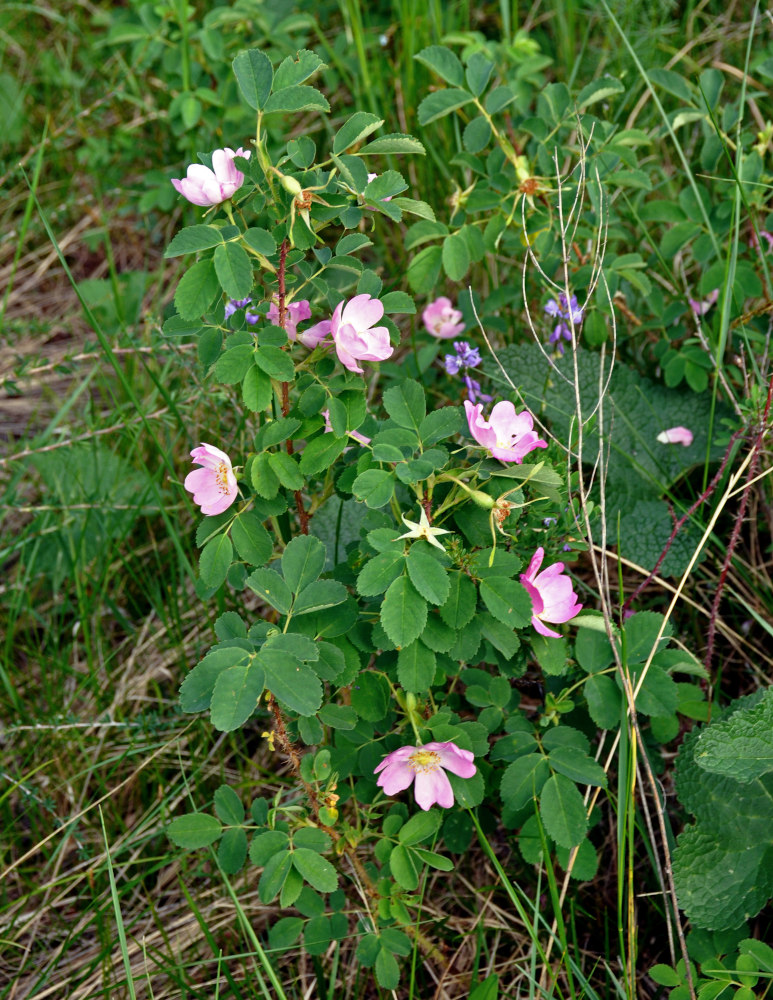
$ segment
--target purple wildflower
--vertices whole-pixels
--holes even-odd
[[[549,340],[550,344],[557,344],[557,351],[562,354],[564,349],[561,338],[571,342],[572,338],[572,330],[567,321],[571,321],[572,326],[576,327],[580,325],[583,319],[584,312],[583,308],[579,306],[576,295],[572,295],[569,301],[564,293],[560,293],[557,299],[549,299],[543,310],[549,315],[559,319],[550,336]]]
[[[240,300],[229,300],[225,307],[224,319],[228,319],[239,309],[245,309],[245,321],[251,325],[255,325],[261,319],[260,314],[246,309],[246,308],[252,301],[250,296]]]
[[[466,370],[476,368],[481,362],[481,356],[478,347],[471,347],[469,343],[460,341],[453,344],[456,353],[445,355],[444,363],[446,372],[450,375],[457,375],[463,372],[462,379],[468,391],[468,397],[473,404],[479,399],[485,402],[489,402],[494,398],[482,392],[480,383],[466,374]]]

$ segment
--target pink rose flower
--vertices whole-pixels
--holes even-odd
[[[519,576],[521,582],[531,597],[533,612],[531,622],[536,631],[544,636],[560,638],[560,634],[546,627],[542,622],[561,623],[568,621],[576,616],[584,605],[578,603],[569,577],[562,575],[565,567],[562,562],[555,563],[538,573],[544,557],[544,548],[538,547],[531,560],[526,573]]]
[[[686,447],[691,446],[693,439],[693,433],[687,428],[682,426],[678,426],[661,431],[657,436],[657,441],[664,444],[681,444]]]
[[[463,778],[471,778],[476,772],[473,753],[462,749],[452,742],[431,742],[423,746],[405,746],[387,755],[375,769],[374,773],[382,772],[376,782],[386,795],[394,795],[406,789],[415,781],[414,793],[417,804],[425,811],[435,804],[448,808],[454,804],[454,794],[445,769]]]
[[[527,409],[516,415],[514,404],[508,401],[501,401],[493,407],[488,421],[483,418],[483,404],[473,405],[468,399],[464,403],[470,432],[476,441],[490,452],[493,457],[505,462],[514,462],[521,464],[527,454],[537,448],[547,448],[547,442],[539,438],[538,433],[533,430],[533,417]]]
[[[214,206],[232,197],[235,192],[244,182],[244,174],[235,167],[233,160],[236,155],[249,160],[250,151],[244,151],[241,147],[235,151],[229,148],[215,150],[212,155],[212,169],[200,164],[189,164],[185,179],[172,179],[171,182],[177,191],[193,204],[204,207]]]
[[[433,335],[443,339],[450,339],[459,335],[464,329],[465,325],[462,319],[462,312],[454,308],[449,298],[442,296],[428,305],[422,312],[422,320],[428,332]]]
[[[363,369],[359,366],[358,361],[381,361],[391,356],[393,352],[388,329],[374,326],[384,315],[383,303],[367,294],[355,295],[346,305],[343,299],[335,308],[331,321],[331,331],[339,359],[348,370],[363,374]]]
[[[286,306],[285,324],[284,328],[289,340],[294,341],[298,338],[297,327],[299,323],[311,318],[311,308],[308,300],[300,300],[296,302],[290,302]],[[272,299],[267,315],[267,319],[272,325],[280,326],[279,303],[276,294]]]
[[[193,462],[203,467],[192,471],[187,476],[184,483],[185,489],[193,494],[193,502],[201,506],[202,514],[210,516],[222,513],[235,501],[238,493],[237,482],[230,459],[223,451],[205,442],[190,452]]]

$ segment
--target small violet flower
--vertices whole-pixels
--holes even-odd
[[[661,431],[657,436],[657,441],[663,444],[681,444],[686,447],[692,445],[694,434],[687,428],[682,426],[678,426]]]
[[[254,325],[260,321],[261,317],[259,313],[248,310],[246,307],[253,302],[250,296],[240,300],[230,300],[226,303],[225,308],[224,318],[227,319],[240,309],[245,309],[245,319],[248,324]]]
[[[191,457],[195,463],[203,467],[192,471],[185,478],[184,488],[193,494],[193,501],[201,507],[202,514],[209,516],[222,513],[235,501],[238,493],[237,482],[229,456],[219,449],[205,442],[191,451]]]
[[[688,297],[688,302],[694,314],[698,318],[706,314],[709,310],[717,301],[719,294],[719,289],[713,289],[704,300],[696,300]]]
[[[465,370],[477,367],[481,362],[480,350],[476,347],[471,347],[467,342],[455,341],[453,345],[456,353],[445,355],[444,364],[446,372],[450,375],[456,375],[463,372],[462,379],[467,389],[469,399],[473,404],[479,399],[484,402],[490,402],[493,397],[483,393],[479,382],[471,377]]]
[[[235,150],[227,148],[215,150],[212,154],[212,169],[201,164],[192,164],[187,167],[186,178],[170,180],[176,190],[192,203],[204,207],[211,207],[231,198],[244,181],[244,174],[237,169],[233,161],[236,155],[248,160],[252,151],[244,151],[241,147]]]
[[[577,597],[573,590],[571,579],[563,574],[565,566],[562,562],[554,563],[539,573],[545,552],[540,546],[535,552],[525,574],[520,574],[520,580],[532,599],[532,615],[531,622],[536,631],[544,636],[560,638],[560,634],[546,627],[544,621],[552,623],[563,623],[575,617],[583,607],[577,601]]]
[[[450,339],[460,334],[465,329],[461,311],[454,309],[449,298],[442,296],[428,305],[422,312],[422,320],[427,331],[431,334],[443,339]]]
[[[514,404],[508,401],[501,401],[492,408],[490,419],[485,421],[482,412],[482,404],[473,405],[469,400],[465,400],[464,404],[470,432],[475,440],[490,452],[493,457],[505,462],[514,462],[521,464],[528,453],[537,448],[547,448],[547,442],[539,438],[538,433],[533,430],[533,417],[527,409],[516,415]]]
[[[557,350],[562,354],[564,349],[560,339],[562,338],[571,343],[572,337],[572,330],[567,321],[571,320],[572,325],[576,328],[582,323],[584,311],[578,304],[576,295],[572,295],[568,301],[566,294],[560,293],[557,299],[549,299],[543,310],[552,317],[558,317],[559,321],[552,332],[548,341],[552,344],[557,344]]]
[[[435,804],[448,809],[454,804],[454,793],[445,770],[464,778],[473,777],[477,770],[472,753],[459,747],[452,742],[431,742],[422,746],[405,746],[387,755],[375,769],[374,773],[380,773],[377,784],[388,795],[394,795],[406,789],[414,782],[414,793],[417,804],[426,812]]]
[[[363,374],[363,369],[359,366],[358,361],[380,361],[389,358],[393,352],[388,329],[383,326],[374,326],[384,315],[384,307],[380,300],[373,298],[368,294],[360,294],[355,296],[346,303],[342,300],[335,309],[330,322],[332,335],[338,358],[348,370]]]

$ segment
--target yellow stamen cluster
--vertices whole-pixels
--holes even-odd
[[[226,493],[228,492],[228,469],[225,463],[221,462],[216,469],[215,475],[218,486],[221,492]]]
[[[433,751],[419,750],[408,758],[409,765],[415,773],[423,773],[435,771],[440,767],[441,763],[439,754]]]

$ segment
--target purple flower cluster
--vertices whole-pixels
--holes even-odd
[[[446,354],[444,362],[446,371],[449,375],[457,375],[463,372],[462,379],[467,389],[469,399],[473,404],[478,400],[489,403],[493,397],[483,393],[479,382],[466,373],[466,369],[473,369],[481,363],[480,350],[476,347],[472,347],[466,342],[454,342],[455,354]]]
[[[544,308],[545,313],[553,317],[558,317],[559,321],[552,332],[548,341],[552,344],[557,344],[557,350],[562,354],[564,349],[561,338],[571,342],[572,338],[572,328],[567,324],[569,320],[575,328],[583,321],[583,310],[578,304],[577,298],[574,294],[568,301],[566,294],[560,293],[557,299],[549,299]]]
[[[240,300],[229,300],[225,306],[224,318],[227,319],[235,313],[239,309],[244,309],[253,302],[250,296]],[[260,314],[246,309],[245,314],[245,319],[248,324],[255,325],[261,318]]]

